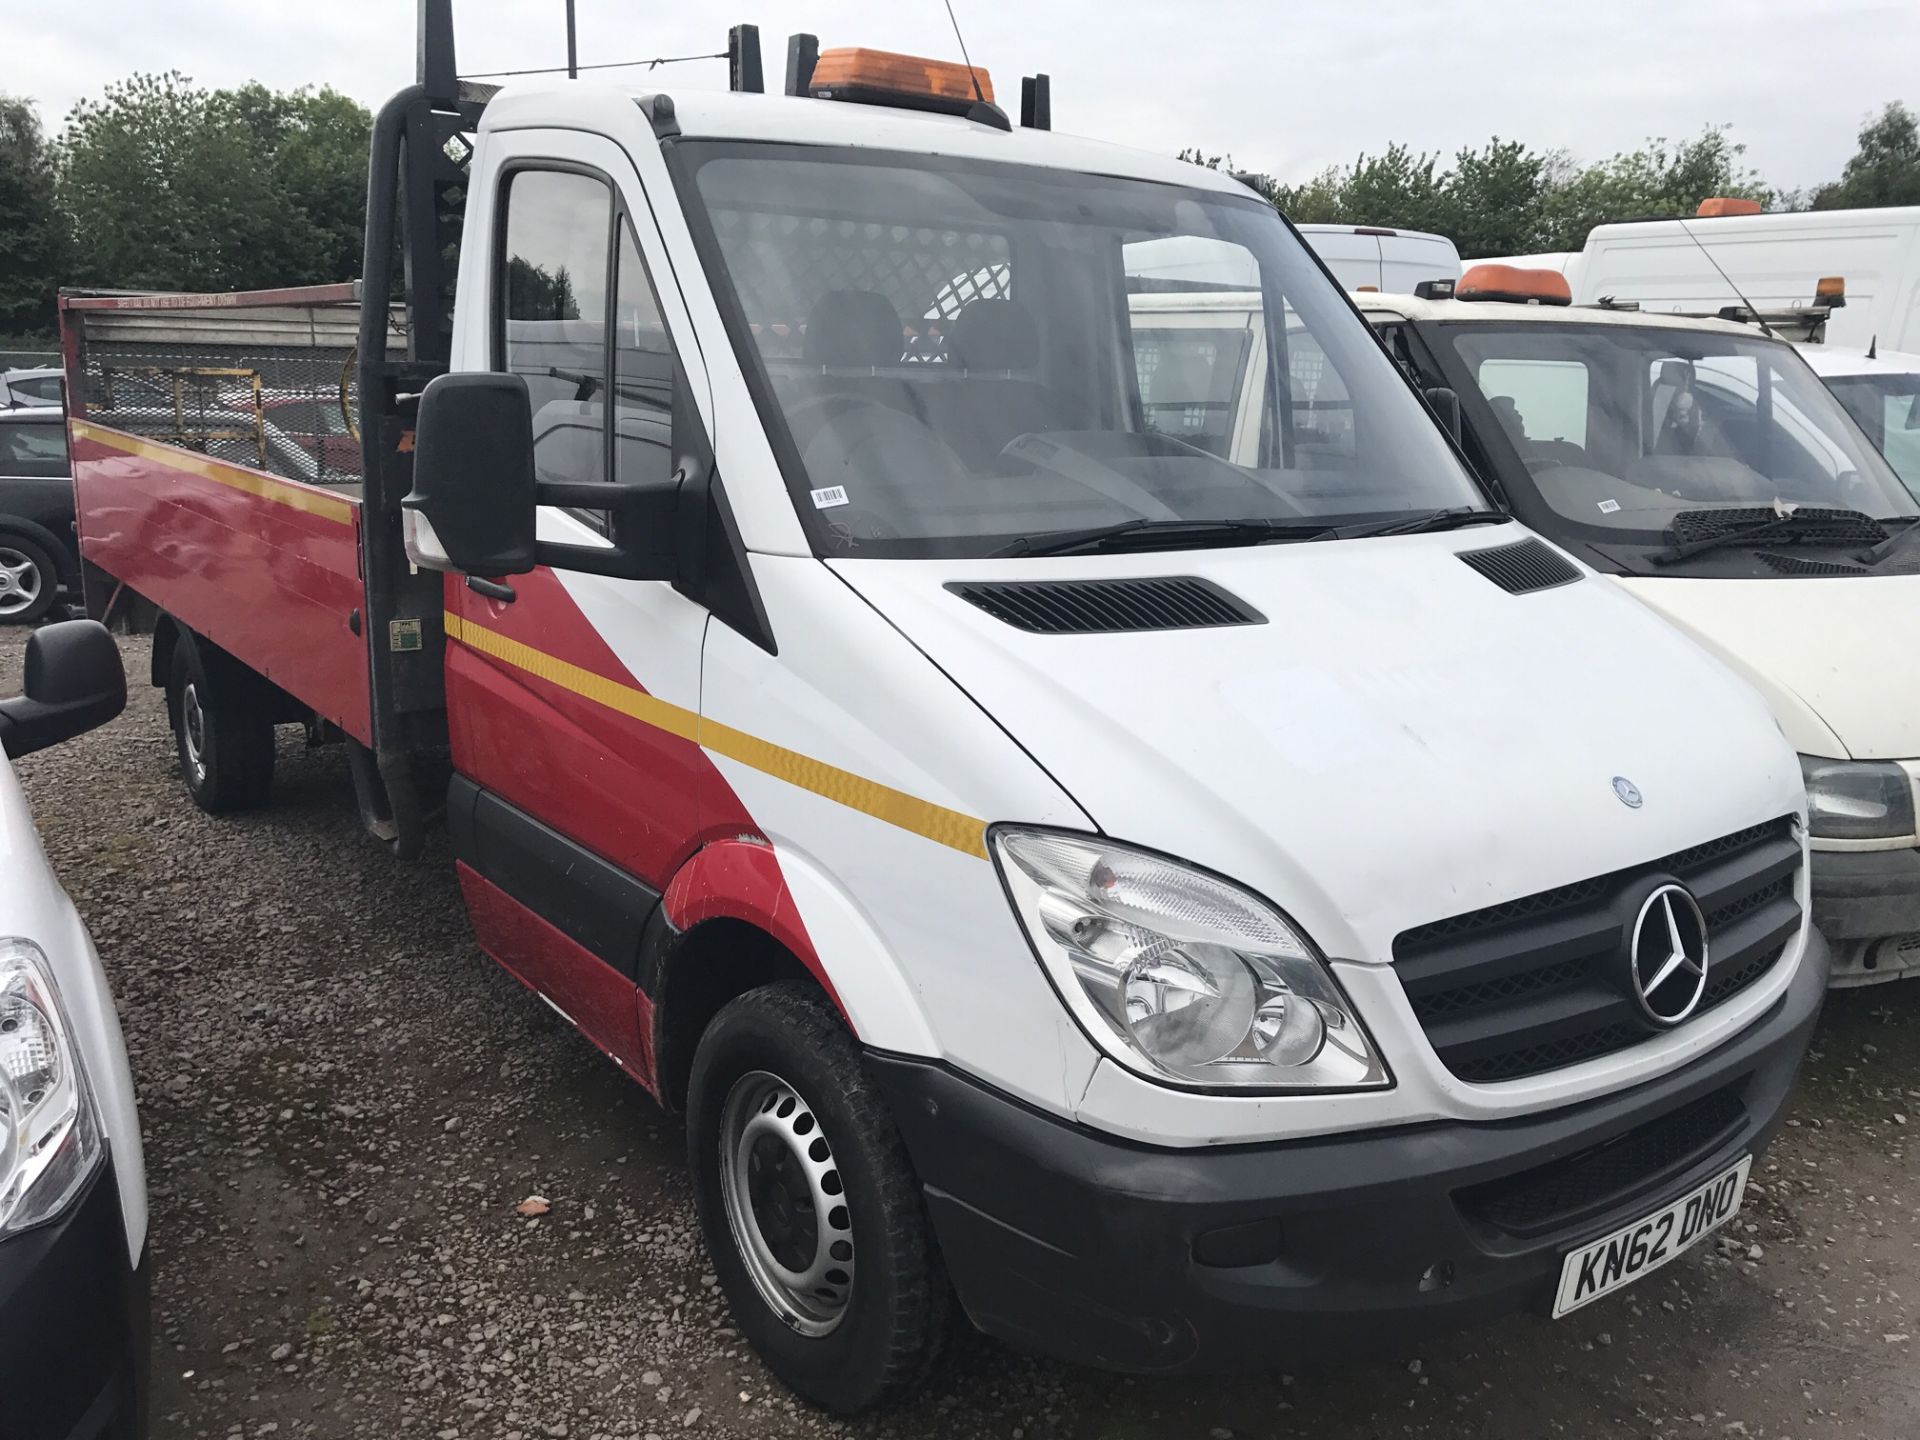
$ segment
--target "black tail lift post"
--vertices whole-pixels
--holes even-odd
[[[365,576],[372,748],[356,768],[374,770],[380,785],[363,791],[365,818],[402,859],[416,857],[424,841],[425,819],[418,761],[438,769],[447,753],[443,666],[442,580],[437,573],[412,571],[403,548],[400,501],[411,490],[413,421],[420,391],[449,366],[455,278],[472,133],[491,89],[467,85],[458,78],[451,0],[417,0],[417,82],[396,94],[376,115],[371,144],[357,359],[363,460],[362,567]],[[404,352],[390,356],[391,334],[404,328]]]

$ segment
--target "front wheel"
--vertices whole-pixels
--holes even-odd
[[[806,982],[782,982],[749,992],[724,1007],[707,1028],[696,1052],[689,1084],[688,1127],[696,1201],[707,1245],[737,1324],[777,1377],[802,1397],[834,1413],[850,1414],[899,1397],[926,1380],[943,1347],[954,1309],[935,1241],[906,1153],[883,1101],[863,1071],[856,1042],[821,993]]]

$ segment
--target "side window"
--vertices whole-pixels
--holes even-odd
[[[1256,380],[1252,342],[1264,329],[1264,300],[1257,263],[1250,251],[1230,241],[1183,235],[1123,243],[1121,250],[1131,323],[1137,393],[1146,428],[1242,463],[1253,463],[1258,453],[1257,427],[1251,444],[1237,444],[1243,417],[1258,425],[1258,397],[1249,392]]]
[[[0,425],[0,474],[21,477],[58,478],[69,474],[65,430],[57,424],[29,424],[9,423]]]
[[[1479,387],[1514,443],[1561,442],[1586,449],[1591,377],[1585,363],[1578,361],[1519,359],[1487,359],[1480,364],[1477,377]]]
[[[1663,426],[1656,432],[1660,453],[1729,456],[1770,480],[1793,479],[1810,482],[1834,478],[1847,462],[1790,401],[1770,364],[1763,393],[1760,362],[1749,356],[1713,356],[1694,363],[1667,361],[1656,367],[1656,405],[1663,386],[1671,381],[1681,387],[1666,410]]]
[[[615,382],[615,478],[624,483],[665,481],[672,473],[671,431],[673,407],[674,355],[657,299],[629,225],[622,223],[620,230],[613,331]]]
[[[1232,437],[1232,423],[1250,349],[1251,333],[1245,328],[1179,328],[1144,322],[1138,310],[1133,315],[1133,343],[1137,382],[1144,415],[1150,430],[1180,438],[1224,457]]]
[[[531,393],[536,474],[543,480],[582,482],[606,480],[607,305],[613,197],[604,180],[575,173],[526,169],[509,175],[501,283],[503,300],[499,359],[504,370],[525,376]]]
[[[1295,443],[1303,457],[1318,457],[1318,463],[1350,464],[1356,456],[1356,440],[1353,404],[1342,375],[1330,362],[1316,337],[1295,319],[1289,306],[1286,339],[1289,391],[1292,398]],[[1304,462],[1312,467],[1316,460],[1309,458]]]

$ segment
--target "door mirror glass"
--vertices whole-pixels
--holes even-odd
[[[481,372],[442,375],[432,380],[421,397],[416,428],[413,487],[402,503],[407,552],[416,565],[489,577],[530,572],[536,563],[534,454],[530,397],[526,379],[517,375]]]
[[[104,626],[93,620],[74,620],[44,626],[30,637],[25,651],[24,694],[0,703],[0,747],[9,758],[21,756],[70,738],[112,720],[123,710],[126,699],[125,673],[116,644]]]

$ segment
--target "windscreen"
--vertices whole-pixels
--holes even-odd
[[[1825,383],[1877,447],[1911,492],[1920,497],[1920,373],[1880,373],[1862,375],[1825,377]]]
[[[1133,521],[1337,522],[1486,504],[1437,429],[1357,317],[1273,211],[1250,197],[1013,165],[811,147],[683,143],[677,158],[690,169],[735,337],[808,528],[822,554],[979,555],[1050,534]]]
[[[1441,326],[1438,342],[1451,348],[1472,383],[1474,408],[1492,419],[1523,463],[1527,479],[1551,509],[1571,522],[1612,532],[1664,533],[1682,511],[1781,505],[1849,509],[1880,519],[1914,515],[1915,500],[1848,418],[1834,397],[1788,345],[1713,331],[1600,324],[1530,324]]]

